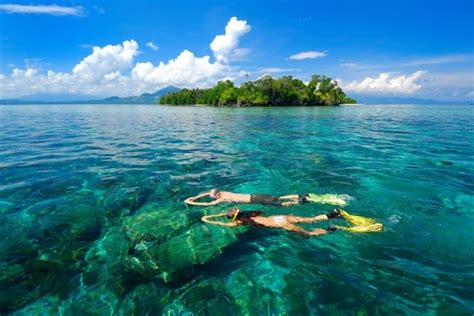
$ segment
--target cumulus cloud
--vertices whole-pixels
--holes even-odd
[[[327,54],[323,52],[315,51],[308,51],[304,52],[301,52],[293,55],[288,58],[291,60],[297,60],[312,59],[319,58],[327,56]]]
[[[159,47],[157,45],[150,41],[151,42],[147,42],[146,45],[148,47],[155,51],[159,49]]]
[[[85,13],[83,8],[79,6],[59,6],[55,4],[51,5],[30,5],[8,4],[0,4],[0,12],[3,12],[11,14],[45,14],[59,16],[71,15],[74,16],[83,16]]]
[[[108,45],[104,47],[93,47],[93,52],[73,68],[73,75],[84,80],[92,82],[99,79],[108,74],[125,69],[129,68],[132,64],[134,58],[138,53],[138,45],[136,41],[132,40],[128,41],[124,41],[121,45]]]
[[[45,73],[40,71],[39,67],[26,65],[25,69],[15,68],[10,75],[0,74],[0,98],[11,98],[40,92],[45,93],[76,93],[108,96],[113,95],[124,96],[156,91],[156,90],[169,85],[174,85],[182,87],[205,87],[215,84],[217,80],[234,79],[246,75],[239,68],[228,64],[228,58],[234,55],[238,49],[238,38],[250,29],[246,22],[232,18],[226,26],[226,36],[234,37],[232,45],[234,52],[230,50],[224,50],[222,46],[217,45],[219,49],[219,56],[224,56],[225,60],[216,56],[216,60],[212,61],[210,56],[195,56],[190,50],[183,50],[177,57],[166,62],[162,61],[156,65],[149,61],[136,63],[135,58],[139,53],[139,46],[135,40],[127,40],[120,44],[101,47],[93,47],[92,52],[72,68],[71,72],[57,72],[50,70]],[[237,33],[242,34],[236,37]]]
[[[217,35],[211,43],[210,47],[214,54],[218,62],[224,63],[228,63],[232,58],[240,58],[244,56],[248,51],[248,50],[238,48],[239,44],[240,38],[251,30],[251,26],[247,24],[247,21],[243,20],[239,20],[235,17],[232,17],[228,22],[225,28],[225,35]]]
[[[134,80],[148,86],[162,86],[168,83],[180,86],[207,86],[215,83],[217,77],[221,76],[226,77],[233,76],[234,68],[217,62],[212,63],[209,56],[197,57],[190,51],[184,50],[179,56],[165,63],[161,61],[158,66],[154,66],[151,62],[141,63],[137,63],[133,69],[131,75]]]
[[[360,93],[381,94],[412,94],[421,89],[421,85],[417,82],[427,71],[417,71],[409,75],[401,75],[393,78],[390,73],[382,73],[376,78],[372,78],[368,77],[361,81],[355,81],[342,86],[346,90]]]

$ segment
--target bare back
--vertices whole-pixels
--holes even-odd
[[[220,196],[219,201],[225,202],[240,203],[246,203],[246,204],[250,203],[250,194],[241,194],[229,192],[220,192]]]

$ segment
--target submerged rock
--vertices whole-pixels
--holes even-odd
[[[249,315],[259,315],[263,314],[278,315],[283,315],[287,314],[288,308],[283,299],[281,294],[286,285],[285,278],[287,271],[283,269],[277,269],[272,266],[270,261],[259,257],[255,257],[256,260],[250,261],[247,267],[242,269],[236,270],[229,275],[226,281],[225,287],[235,301],[242,314]]]
[[[108,218],[115,218],[128,213],[132,213],[138,210],[148,199],[152,191],[150,188],[144,187],[133,187],[129,188],[118,188],[112,191],[104,198],[102,202],[103,210]]]
[[[172,235],[179,234],[188,224],[187,216],[183,213],[166,210],[156,204],[148,204],[142,208],[135,214],[124,220],[123,228],[127,235],[134,244],[144,241],[162,241],[168,238]]]
[[[118,303],[118,299],[113,293],[102,287],[97,287],[99,288],[89,289],[86,291],[80,291],[64,303],[61,307],[62,312],[61,314],[65,316],[86,315],[112,315]]]
[[[179,306],[182,304],[190,313],[198,315],[239,315],[239,308],[235,301],[233,296],[229,293],[220,279],[214,278],[210,278],[193,284],[187,288],[183,289],[183,293],[179,293],[179,300],[170,306]],[[179,310],[168,309],[169,314],[179,314]]]
[[[165,307],[170,303],[170,291],[152,284],[143,284],[138,286],[127,295],[123,300],[119,309],[118,313],[124,315],[163,315]]]
[[[100,235],[102,223],[98,216],[95,208],[89,204],[77,204],[79,200],[63,198],[60,203],[40,203],[45,209],[38,205],[16,215],[16,220],[6,225],[1,235],[6,234],[2,244],[1,261],[16,270],[10,270],[1,283],[2,287],[6,291],[0,290],[0,306],[3,311],[12,311],[43,296],[46,292],[63,296],[68,295],[77,280],[74,276],[83,268],[85,254],[90,244]]]
[[[189,272],[191,267],[205,263],[221,254],[223,249],[237,240],[235,231],[225,228],[206,225],[199,222],[189,227],[189,219],[185,214],[171,210],[158,210],[158,205],[147,205],[136,214],[126,219],[123,228],[133,244],[124,260],[124,265],[129,269],[138,272],[147,277],[159,276],[166,282],[170,281],[177,275],[183,275]]]
[[[55,296],[46,296],[32,303],[20,310],[14,312],[12,315],[17,316],[43,315],[57,315],[59,312],[60,298]]]

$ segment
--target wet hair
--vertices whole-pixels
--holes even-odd
[[[231,220],[234,216],[236,211],[240,211],[239,212],[237,216],[235,219],[240,221],[244,224],[253,225],[259,225],[253,221],[253,217],[259,216],[264,213],[262,212],[264,211],[241,211],[237,208],[232,208],[226,213],[226,217]]]
[[[221,192],[217,189],[213,189],[209,192],[209,196],[212,198],[216,198],[217,194],[218,194]]]

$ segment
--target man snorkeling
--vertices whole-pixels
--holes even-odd
[[[375,232],[383,231],[383,225],[372,219],[360,216],[352,215],[341,209],[337,208],[330,212],[324,215],[318,215],[310,217],[303,217],[291,215],[284,215],[262,216],[263,211],[242,211],[238,208],[232,208],[226,213],[222,213],[214,215],[207,215],[202,217],[201,220],[210,224],[231,227],[246,225],[269,228],[274,228],[283,229],[297,233],[305,237],[317,236],[324,235],[336,230],[343,230],[356,233]],[[317,228],[310,231],[304,229],[296,225],[302,223],[314,223],[337,218],[342,218],[346,220],[354,226],[349,227],[343,226],[331,226],[326,229]],[[226,222],[215,220],[209,220],[212,218],[225,217],[231,221]]]
[[[212,189],[211,191],[203,193],[185,200],[185,203],[191,205],[206,206],[210,206],[222,203],[235,203],[256,204],[278,206],[283,206],[283,207],[302,204],[310,202],[321,203],[343,206],[346,204],[347,195],[325,194],[321,195],[310,193],[297,195],[297,194],[281,196],[280,197],[263,194],[243,194],[221,191],[217,189]],[[206,202],[199,202],[198,200],[205,197],[210,197],[214,201]]]

